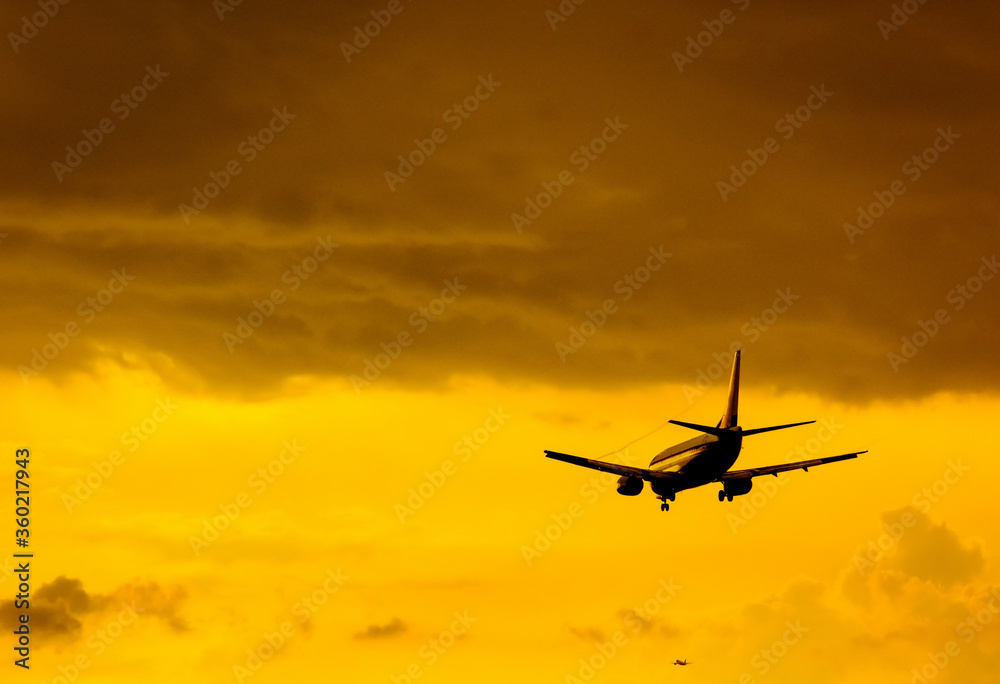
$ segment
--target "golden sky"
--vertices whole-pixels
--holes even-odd
[[[5,626],[3,681],[184,682],[544,682],[993,682],[1000,663],[1000,513],[994,503],[1000,469],[990,432],[999,410],[996,118],[1000,68],[994,3],[589,2],[262,2],[66,3],[46,0],[4,6],[7,47],[0,64],[7,92],[0,172],[0,256],[4,257],[0,381],[7,477],[14,480],[16,448],[31,447],[31,672],[14,667],[15,524],[0,553],[0,620]],[[720,505],[714,486],[681,493],[666,515],[648,491],[633,499],[615,494],[615,477],[544,459],[543,448],[643,465],[660,450],[692,435],[667,419],[714,424],[722,410],[732,350],[744,349],[740,420],[746,428],[817,418],[817,424],[747,439],[737,468],[868,449],[858,460],[757,481],[751,494]]]

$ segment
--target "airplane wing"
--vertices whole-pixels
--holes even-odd
[[[809,467],[856,458],[859,454],[867,453],[867,451],[856,452],[840,455],[790,463],[727,472],[717,479],[723,481],[738,479],[743,479],[772,474],[776,476],[780,472],[801,469],[808,471]]]
[[[545,450],[544,452],[547,457],[577,465],[605,472],[626,476],[631,476],[646,480],[650,479],[650,471],[646,469],[611,463],[575,456],[553,451]]]

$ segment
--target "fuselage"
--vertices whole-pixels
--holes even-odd
[[[705,434],[667,448],[652,459],[649,466],[650,470],[674,474],[670,479],[670,489],[675,492],[700,486],[716,480],[733,466],[737,459],[742,445],[742,435],[739,427],[731,428],[732,434],[721,438],[714,435]]]
[[[738,470],[731,470],[740,454],[743,437],[814,423],[810,421],[743,429],[738,424],[738,403],[740,368],[740,350],[734,352],[733,364],[725,410],[716,425],[711,425],[673,420],[667,422],[689,429],[699,431],[699,436],[672,446],[658,453],[646,469],[546,450],[546,456],[573,464],[618,475],[617,492],[624,496],[640,495],[646,482],[661,501],[661,511],[668,511],[678,492],[720,481],[719,501],[730,501],[751,491],[754,477],[799,469],[806,471],[813,466],[855,458],[864,451],[834,456]]]

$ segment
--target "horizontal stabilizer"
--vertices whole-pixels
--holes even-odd
[[[731,436],[735,433],[727,428],[707,426],[673,420],[669,420],[670,423],[696,430],[719,437]]]
[[[816,422],[815,420],[811,421],[808,421],[790,424],[750,429],[742,431],[743,436],[746,436],[771,431],[804,425]]]

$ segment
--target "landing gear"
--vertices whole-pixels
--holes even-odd
[[[664,512],[669,510],[669,504],[664,501],[661,505],[661,511],[665,511]]]
[[[668,492],[663,494],[658,497],[661,501],[661,511],[669,511],[669,505],[666,501],[674,501],[675,497],[675,492]]]
[[[724,490],[720,490],[718,494],[718,499],[721,503],[725,499],[726,495]]]

